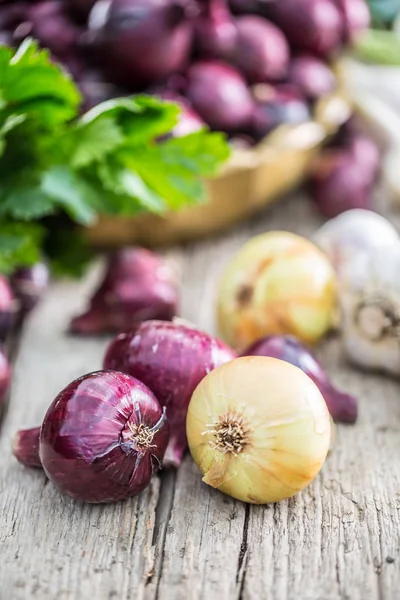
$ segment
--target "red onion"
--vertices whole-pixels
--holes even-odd
[[[109,332],[116,332],[128,329],[140,321],[157,318],[170,321],[176,313],[178,301],[178,294],[175,284],[172,270],[166,262],[150,251],[138,248],[127,248],[112,255],[109,260],[105,276],[100,286],[92,297],[88,311],[72,320],[70,328],[72,333],[81,334],[95,334]]]
[[[9,332],[11,328],[15,311],[15,300],[10,286],[8,281],[4,276],[0,275],[0,340],[4,340]]]
[[[236,19],[237,30],[237,43],[231,55],[231,60],[250,83],[259,83],[283,80],[287,74],[290,56],[289,46],[283,34],[275,25],[260,17],[254,16],[247,16]]]
[[[275,22],[283,31],[291,45],[299,49],[309,51],[315,54],[325,56],[332,54],[340,48],[343,29],[343,20],[340,12],[332,0],[271,0],[265,3],[265,14]]]
[[[237,132],[247,129],[251,123],[253,108],[253,102],[245,81],[238,71],[225,63],[216,61],[203,61],[192,64],[187,74],[188,80],[186,94],[195,109],[211,128],[229,132]]]
[[[284,123],[295,124],[301,123],[307,121],[310,117],[310,110],[305,100],[299,92],[294,88],[290,86],[279,86],[274,87],[264,84],[259,84],[252,89],[257,102],[254,109],[253,118],[252,130],[254,137],[258,140],[262,139],[278,126]]]
[[[344,25],[343,38],[344,43],[352,42],[358,35],[368,29],[371,20],[368,5],[365,0],[334,0],[342,15]]]
[[[192,24],[191,17],[194,13],[194,4],[192,0],[112,0],[97,2],[92,11],[89,23],[92,49],[100,65],[105,68],[111,81],[127,85],[131,88],[140,89],[185,68],[189,60],[192,38]]]
[[[166,408],[171,430],[171,436],[165,459],[166,464],[179,465],[187,446],[186,431],[186,417],[189,401],[199,382],[213,369],[235,358],[235,352],[219,340],[205,333],[182,324],[148,321],[138,326],[132,331],[117,336],[109,347],[104,360],[104,367],[120,370],[140,379],[147,385]]]
[[[195,40],[197,49],[200,54],[207,57],[216,58],[221,58],[232,52],[235,46],[237,33],[235,24],[229,10],[226,0],[198,0],[201,10],[201,12],[195,23]]]
[[[26,13],[29,8],[29,4],[26,2],[15,2],[11,4],[0,7],[0,29],[3,33],[3,30],[12,31],[26,19]]]
[[[0,346],[0,406],[8,391],[10,385],[12,372],[10,364],[4,352]]]
[[[50,0],[46,0],[32,5],[28,12],[27,19],[30,23],[31,27],[31,33],[39,42],[43,46],[47,48],[58,57],[63,57],[74,53],[82,30],[70,21],[66,13],[64,3]]]
[[[353,423],[357,420],[357,401],[355,397],[338,391],[331,383],[323,368],[309,350],[294,338],[289,336],[272,336],[260,340],[250,347],[242,356],[263,356],[281,359],[303,370],[314,382],[320,390],[326,402],[331,415],[336,422]]]
[[[194,110],[187,99],[172,91],[165,90],[156,94],[162,98],[162,99],[174,102],[180,107],[181,111],[179,117],[179,121],[169,134],[175,137],[182,137],[206,127],[205,122],[201,118]]]
[[[40,431],[39,454],[41,463],[49,479],[65,493],[78,500],[94,503],[103,503],[121,500],[137,495],[148,485],[154,472],[160,467],[169,440],[169,429],[164,412],[154,395],[143,383],[123,373],[111,371],[101,371],[83,376],[69,384],[54,400],[47,412]],[[35,456],[35,430],[19,433],[14,444],[17,458],[26,465],[39,466]]]
[[[14,438],[12,449],[14,455],[20,463],[27,467],[36,468],[42,468],[42,465],[39,454],[40,438],[40,433],[41,427],[31,429],[18,431]]]
[[[289,81],[296,85],[309,100],[314,100],[327,95],[333,92],[337,85],[337,81],[335,75],[327,64],[321,60],[309,54],[301,54],[292,59],[289,70]]]
[[[26,313],[33,309],[42,297],[48,287],[49,279],[49,270],[46,264],[42,263],[37,263],[31,267],[21,268],[14,272],[10,280],[11,285],[16,297],[19,301],[22,312]]]
[[[312,197],[323,215],[333,217],[347,210],[356,208],[371,209],[373,205],[373,189],[379,169],[380,161],[379,151],[375,143],[363,134],[357,134],[345,131],[343,141],[339,146],[327,149],[316,159],[313,172],[310,178],[309,187]]]
[[[113,98],[124,95],[124,91],[120,91],[118,87],[105,81],[100,71],[90,70],[83,73],[76,79],[84,100],[81,110],[83,112],[87,111],[100,103]]]

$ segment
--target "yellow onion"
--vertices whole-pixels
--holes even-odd
[[[258,357],[242,357],[225,364],[208,374],[197,387],[190,402],[187,418],[187,436],[192,457],[202,473],[204,482],[235,498],[249,503],[262,504],[279,501],[295,495],[307,486],[319,472],[326,458],[331,442],[331,423],[326,403],[318,388],[304,372],[288,363],[274,358]]]
[[[278,334],[290,334],[307,343],[314,343],[324,335],[335,322],[337,295],[335,273],[329,260],[314,244],[299,236],[288,232],[276,231],[255,237],[244,245],[228,267],[223,277],[219,291],[218,302],[218,320],[220,333],[233,347],[242,348],[264,336]]]

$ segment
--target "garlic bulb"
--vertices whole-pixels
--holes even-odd
[[[330,220],[319,229],[313,237],[313,241],[327,254],[339,276],[348,262],[352,260],[359,252],[398,243],[400,238],[394,226],[382,216],[372,211],[361,209],[352,209]]]
[[[400,243],[389,246],[378,248],[373,248],[358,254],[353,260],[346,264],[342,272],[341,291],[340,297],[343,321],[343,338],[346,351],[349,357],[354,363],[366,368],[375,369],[394,374],[400,374]]]

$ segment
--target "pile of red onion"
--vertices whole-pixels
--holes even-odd
[[[207,123],[211,128],[226,131],[231,137],[244,136],[253,144],[279,124],[308,119],[313,102],[333,91],[337,82],[328,62],[369,26],[369,13],[365,0],[214,0],[36,0],[5,3],[0,9],[0,34],[11,44],[18,44],[25,36],[32,36],[50,50],[55,60],[67,68],[80,86],[85,99],[86,108],[110,97],[135,92],[174,94],[174,100],[184,107],[181,115],[182,129],[178,128],[173,133],[193,131],[194,124]],[[264,98],[261,109],[252,86],[257,84],[271,85],[271,104]],[[289,86],[297,105],[295,109],[280,88]],[[259,116],[263,109],[268,113],[268,120]]]

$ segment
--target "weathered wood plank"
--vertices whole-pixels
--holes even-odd
[[[399,382],[377,376],[360,374],[344,363],[338,340],[327,341],[319,353],[337,382],[362,398],[359,423],[354,427],[339,427],[336,446],[317,481],[295,499],[270,507],[247,507],[205,486],[189,456],[177,474],[165,472],[138,499],[108,507],[85,506],[63,497],[38,473],[23,469],[10,456],[10,439],[17,428],[38,423],[52,398],[67,383],[80,374],[100,367],[106,339],[80,340],[63,335],[70,315],[81,307],[92,282],[56,284],[26,327],[18,356],[10,406],[0,437],[0,598],[16,600],[38,599],[85,600],[133,599],[154,600],[293,600],[395,600],[400,586],[400,463],[397,457],[400,439]],[[213,302],[218,278],[229,257],[250,235],[278,227],[309,235],[318,224],[318,218],[300,194],[235,232],[184,248],[182,267],[183,290],[182,316],[214,332]]]

